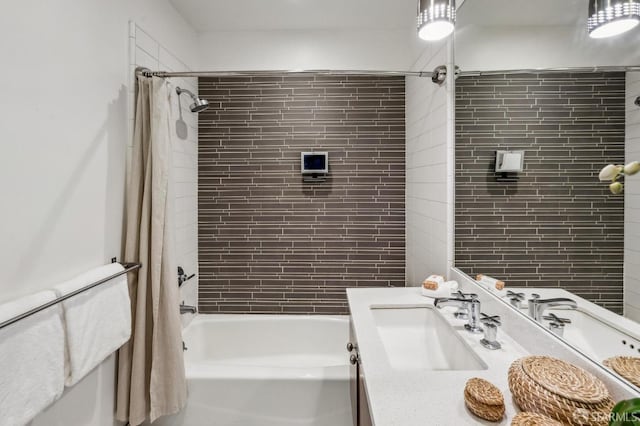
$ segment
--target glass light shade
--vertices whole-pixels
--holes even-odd
[[[604,38],[619,35],[632,29],[640,24],[640,0],[590,0],[589,7],[588,30],[591,38]]]
[[[417,24],[418,34],[420,38],[429,41],[435,41],[440,40],[448,36],[454,31],[456,14],[455,5],[455,0],[419,0],[419,12],[417,20]]]

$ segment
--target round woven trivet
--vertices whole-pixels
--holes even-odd
[[[511,422],[511,426],[562,426],[562,423],[540,414],[527,412],[521,412],[516,415]]]
[[[529,364],[533,376],[545,383],[549,387],[554,384],[561,384],[561,380],[551,380],[543,375],[544,371],[567,378],[567,382],[576,386],[574,394],[569,393],[567,386],[559,386],[563,393],[568,394],[568,398],[553,392],[541,385],[524,371],[523,364],[529,357],[514,361],[510,368],[508,376],[510,389],[515,401],[522,411],[538,413],[570,425],[608,425],[608,416],[614,404],[603,384],[598,384],[598,379],[588,373],[577,372],[578,368],[574,366],[566,370],[561,367],[569,364],[549,357],[543,364]],[[577,385],[583,382],[588,390],[584,391]],[[601,388],[605,392],[600,399],[596,399],[596,395],[602,394]],[[580,402],[586,400],[595,402]],[[548,357],[532,357],[535,358],[544,358]],[[541,368],[546,366],[550,368]]]
[[[522,367],[525,373],[535,382],[549,391],[555,394],[571,400],[588,404],[595,404],[610,396],[605,384],[591,374],[584,370],[561,360],[545,356],[531,356],[522,359]]]
[[[608,367],[615,371],[618,374],[636,386],[640,386],[640,358],[636,357],[618,356],[606,359],[603,363]]]
[[[479,378],[472,378],[467,383],[464,390],[465,403],[469,410],[477,416],[483,419],[491,421],[498,421],[503,418],[505,411],[504,398],[501,391],[495,386],[486,380]]]

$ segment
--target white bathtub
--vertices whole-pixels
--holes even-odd
[[[189,394],[187,408],[177,416],[160,420],[153,425],[173,426],[353,426],[349,390],[349,358],[345,346],[349,338],[349,322],[346,316],[231,315],[197,315],[183,333],[186,346],[185,363]]]

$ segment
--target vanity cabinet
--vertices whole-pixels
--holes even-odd
[[[356,339],[352,322],[350,325],[350,336],[348,348],[351,366],[350,369],[350,384],[351,388],[350,393],[353,417],[353,422],[354,426],[372,426],[372,424],[368,402],[364,377],[364,372],[361,366],[361,361]]]

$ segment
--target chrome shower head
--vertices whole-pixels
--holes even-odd
[[[195,113],[198,113],[205,110],[209,108],[209,102],[205,99],[195,98],[194,103],[190,105],[190,110]]]
[[[635,100],[635,105],[636,105],[640,107],[640,96],[638,96]]]
[[[209,107],[209,103],[206,99],[202,99],[194,95],[191,91],[177,87],[175,92],[179,95],[185,93],[189,95],[193,101],[190,107],[191,112],[197,113],[201,112],[205,110]]]

